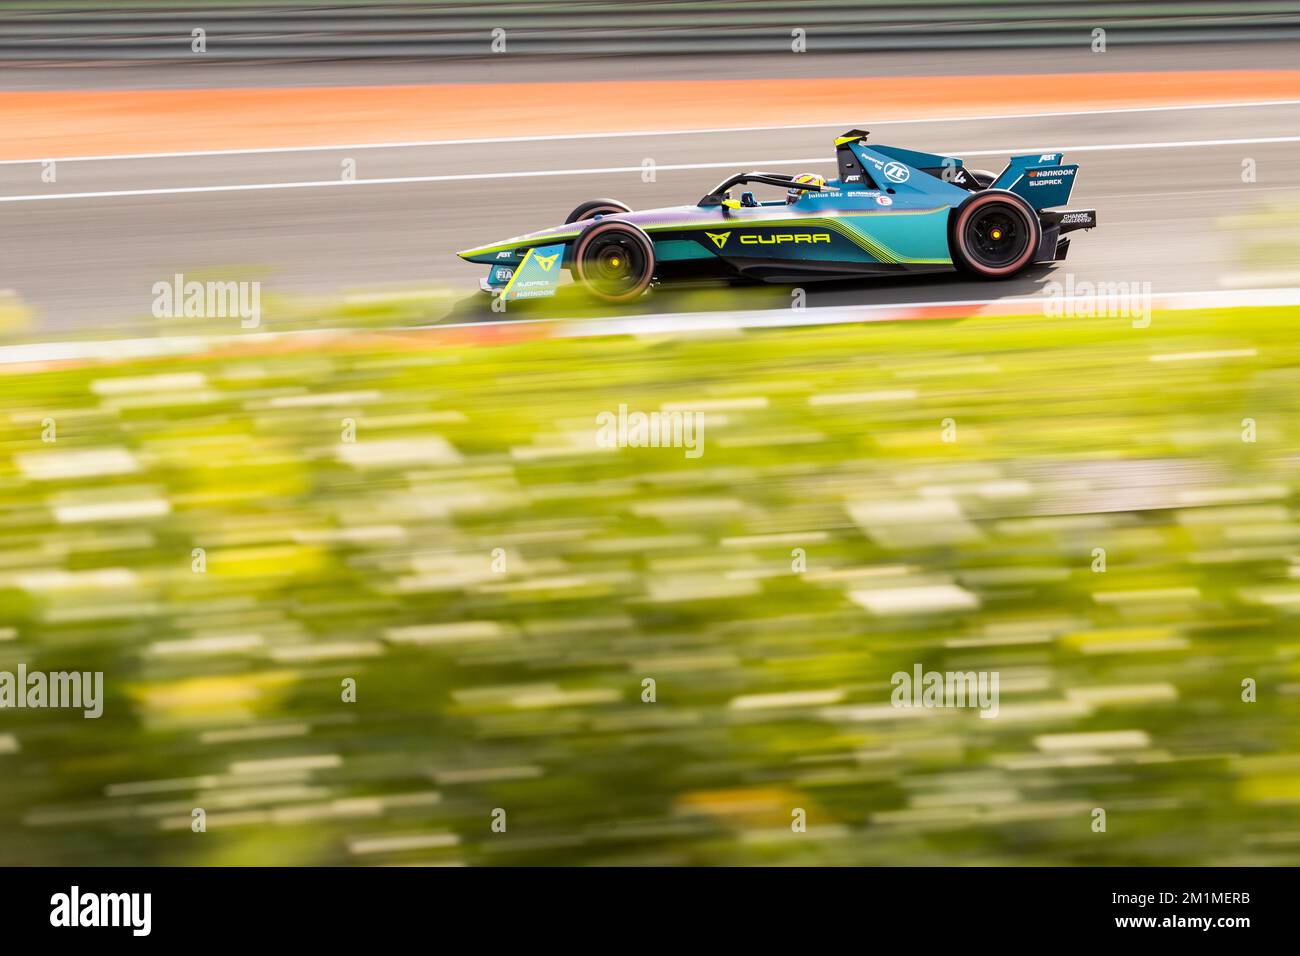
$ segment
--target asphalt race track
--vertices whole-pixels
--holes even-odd
[[[457,317],[490,312],[474,292],[482,269],[455,258],[456,250],[559,223],[573,206],[590,197],[614,197],[638,208],[693,202],[731,171],[831,172],[833,127],[729,130],[721,116],[718,131],[514,140],[457,142],[215,154],[61,160],[55,184],[42,183],[39,162],[0,162],[0,285],[36,310],[38,324],[47,329],[83,328],[148,314],[154,283],[177,272],[261,280],[265,291],[310,294],[446,285],[466,290]],[[1300,205],[1294,170],[1300,154],[1300,103],[871,123],[869,112],[845,124],[870,128],[873,140],[961,156],[974,168],[1000,169],[1009,153],[1061,149],[1082,167],[1070,206],[1098,209],[1099,229],[1075,236],[1068,261],[995,285],[946,275],[809,288],[809,306],[978,299],[1033,295],[1065,269],[1080,280],[1150,282],[1155,293],[1249,286],[1260,278],[1245,259],[1242,230],[1227,222],[1235,212]],[[787,303],[786,292],[737,290],[737,305],[778,307]],[[662,289],[636,305],[641,312],[675,311],[675,293]],[[1242,163],[1255,160],[1256,182],[1242,182]],[[355,182],[343,182],[342,169],[348,159],[355,163]],[[654,182],[642,181],[645,161],[655,163]]]

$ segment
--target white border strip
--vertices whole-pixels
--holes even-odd
[[[658,314],[599,319],[563,317],[514,319],[378,329],[348,328],[203,336],[190,335],[112,340],[51,342],[0,346],[0,365],[134,359],[199,353],[239,343],[256,345],[297,338],[327,339],[359,335],[477,329],[487,332],[504,327],[534,326],[553,327],[552,337],[574,338],[625,335],[658,335],[685,332],[803,327],[921,319],[969,318],[978,315],[1032,315],[1049,302],[1057,304],[1073,301],[1092,303],[1090,298],[1030,297],[822,307],[802,310],[786,309],[762,311]],[[1264,289],[1210,290],[1158,294],[1153,297],[1152,310],[1300,306],[1300,287]],[[954,309],[969,313],[964,316],[951,316]]]
[[[958,318],[992,315],[1029,315],[1043,311],[1047,303],[1057,306],[1074,302],[1095,305],[1095,298],[1033,296],[1014,298],[838,306],[799,310],[785,309],[762,312],[726,313],[685,313],[571,321],[559,331],[557,337],[576,337],[622,335],[650,335],[682,332],[805,327],[914,319],[948,318],[953,309],[969,313]],[[1278,289],[1212,290],[1158,294],[1152,297],[1152,310],[1178,310],[1251,306],[1260,307],[1300,305],[1300,288]]]

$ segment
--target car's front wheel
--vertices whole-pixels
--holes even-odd
[[[1025,200],[1013,193],[1003,190],[986,190],[974,194],[955,210],[951,223],[950,242],[954,264],[963,270],[984,278],[1006,278],[1018,272],[1032,261],[1042,237],[1038,216]]]
[[[583,203],[574,209],[565,220],[566,224],[587,220],[599,215],[607,215],[632,212],[631,208],[617,200],[607,199],[594,199]]]
[[[655,259],[653,243],[643,230],[632,224],[616,220],[597,222],[587,228],[577,240],[572,257],[572,266],[575,277],[593,296],[608,302],[625,302],[639,297],[649,286],[654,275]]]

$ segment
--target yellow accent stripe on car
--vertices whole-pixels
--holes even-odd
[[[534,256],[535,249],[529,248],[524,258],[515,269],[509,281],[499,294],[499,298],[505,298],[523,271],[525,266],[529,263]]]
[[[835,223],[864,216],[880,216],[927,215],[947,210],[947,205],[925,209],[899,209],[885,208],[855,211],[843,214],[832,219],[780,218],[745,220],[732,219],[723,221],[730,227],[764,227],[809,225],[822,226],[827,223]],[[647,225],[640,227],[648,233],[717,229],[721,224],[716,218],[710,217],[706,221]],[[480,255],[517,248],[524,243],[508,242],[465,251],[459,254],[465,256]],[[537,238],[525,239],[540,245],[566,242],[577,237],[579,231]],[[940,263],[950,261],[945,259],[908,259],[892,253],[893,258],[885,261],[920,263]],[[834,230],[852,240],[857,233],[846,227]]]

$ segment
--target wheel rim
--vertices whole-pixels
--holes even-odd
[[[993,269],[1003,268],[1014,263],[1024,255],[1031,237],[1031,229],[1021,213],[1010,205],[998,203],[989,205],[975,212],[966,223],[964,233],[965,248],[978,265]]]
[[[616,297],[630,293],[642,284],[647,262],[645,251],[634,237],[625,233],[613,232],[593,238],[584,251],[583,277],[590,287],[603,296]]]

